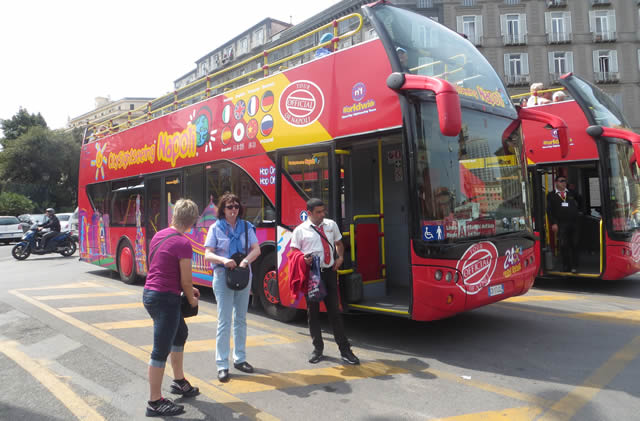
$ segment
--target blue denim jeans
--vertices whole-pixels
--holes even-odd
[[[221,267],[214,267],[213,288],[216,297],[218,318],[216,341],[216,360],[217,370],[228,369],[229,365],[230,342],[231,324],[233,319],[234,352],[233,357],[234,363],[241,363],[246,361],[246,339],[247,331],[246,314],[247,314],[251,282],[249,282],[246,288],[242,290],[233,290],[227,287],[226,282],[226,275],[225,268]]]
[[[145,308],[153,320],[154,332],[153,351],[152,349],[149,365],[156,367],[165,367],[167,358],[170,352],[183,352],[185,343],[188,335],[188,328],[181,314],[180,304],[181,302],[180,296],[169,292],[161,292],[144,289],[143,296],[143,303]]]

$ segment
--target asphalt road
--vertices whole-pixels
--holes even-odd
[[[365,314],[345,315],[345,327],[363,364],[358,367],[343,367],[329,330],[325,330],[325,353],[329,358],[314,366],[306,362],[312,348],[304,320],[289,325],[273,321],[257,310],[249,314],[248,359],[257,369],[253,376],[231,370],[232,381],[223,385],[216,381],[214,346],[216,323],[216,304],[210,290],[203,290],[199,316],[188,321],[190,334],[185,356],[186,377],[202,389],[199,397],[183,400],[188,411],[178,419],[241,420],[245,419],[284,420],[527,420],[640,420],[640,276],[617,282],[567,280],[538,282],[529,294],[442,321],[419,323],[392,317]],[[151,322],[141,303],[142,285],[125,285],[108,271],[80,262],[75,257],[37,256],[18,263],[10,255],[11,246],[0,246],[0,420],[120,420],[143,419],[148,390],[146,375],[152,336]],[[164,396],[170,396],[168,375],[164,383]]]

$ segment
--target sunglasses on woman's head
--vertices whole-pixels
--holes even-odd
[[[239,209],[240,206],[237,204],[233,204],[235,205],[227,205],[226,208],[231,210],[232,209]]]

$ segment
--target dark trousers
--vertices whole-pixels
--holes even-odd
[[[578,259],[579,232],[577,223],[560,223],[558,226],[558,244],[562,256],[563,270],[566,271],[577,268]]]
[[[325,304],[335,340],[341,352],[349,350],[350,346],[348,339],[345,334],[342,318],[339,308],[338,297],[337,274],[334,270],[321,271],[321,277],[327,289],[327,294],[323,301]],[[324,348],[319,318],[319,302],[311,302],[307,299],[308,321],[310,333],[313,343],[314,349],[322,352]]]
[[[42,247],[43,249],[46,248],[48,243],[50,243],[51,239],[55,237],[61,233],[57,231],[50,231],[43,235],[42,240]]]

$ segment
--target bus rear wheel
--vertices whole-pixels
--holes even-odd
[[[118,249],[117,258],[117,267],[121,281],[127,284],[133,284],[136,282],[135,259],[135,255],[131,244],[126,240],[121,243]]]
[[[290,322],[298,318],[302,312],[296,308],[286,307],[280,303],[279,289],[278,285],[276,267],[276,256],[275,252],[269,252],[262,260],[259,272],[259,284],[254,291],[259,297],[266,314],[275,319],[284,322]]]

